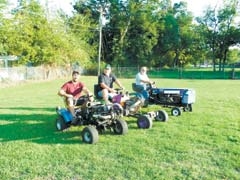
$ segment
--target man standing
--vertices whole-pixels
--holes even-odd
[[[77,71],[73,71],[72,74],[72,80],[69,81],[63,84],[61,88],[58,92],[58,95],[64,97],[65,99],[66,104],[73,117],[73,124],[76,119],[74,110],[74,106],[79,105],[81,104],[80,97],[82,96],[82,92],[83,92],[92,98],[91,100],[93,100],[92,93],[91,93],[83,83],[79,81],[80,75],[81,74]]]
[[[113,83],[115,82],[119,87],[123,89],[123,87],[120,82],[116,77],[115,75],[111,73],[111,66],[108,64],[107,64],[104,69],[104,71],[100,76],[99,74],[98,80],[98,84],[99,88],[98,95],[100,98],[101,96],[107,105],[109,102],[109,98],[111,99],[112,97],[116,95],[116,91],[113,88]]]

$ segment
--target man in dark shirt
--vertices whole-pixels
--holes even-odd
[[[116,90],[113,89],[113,83],[116,83],[119,87],[123,89],[123,87],[120,82],[116,77],[115,75],[111,73],[111,66],[109,64],[105,66],[104,71],[101,75],[99,75],[98,79],[98,83],[99,87],[98,96],[102,97],[107,105],[109,102],[109,98],[111,99],[112,97],[116,95]]]

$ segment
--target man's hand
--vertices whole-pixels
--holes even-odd
[[[69,94],[65,94],[65,97],[69,98],[73,98],[73,95]]]
[[[109,88],[109,92],[114,93],[116,93],[116,90],[112,88]]]
[[[125,87],[124,86],[120,86],[121,89],[124,90],[125,90]]]
[[[93,94],[88,94],[89,100],[91,102],[95,101],[94,100]]]

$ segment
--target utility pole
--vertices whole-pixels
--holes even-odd
[[[103,10],[102,6],[100,6],[100,10],[99,23],[99,44],[98,59],[98,77],[100,74],[101,60],[101,55],[102,41],[102,22],[103,14]]]

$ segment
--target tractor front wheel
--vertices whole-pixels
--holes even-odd
[[[182,108],[177,107],[173,107],[171,111],[171,114],[174,116],[180,116],[182,112],[181,109]]]

